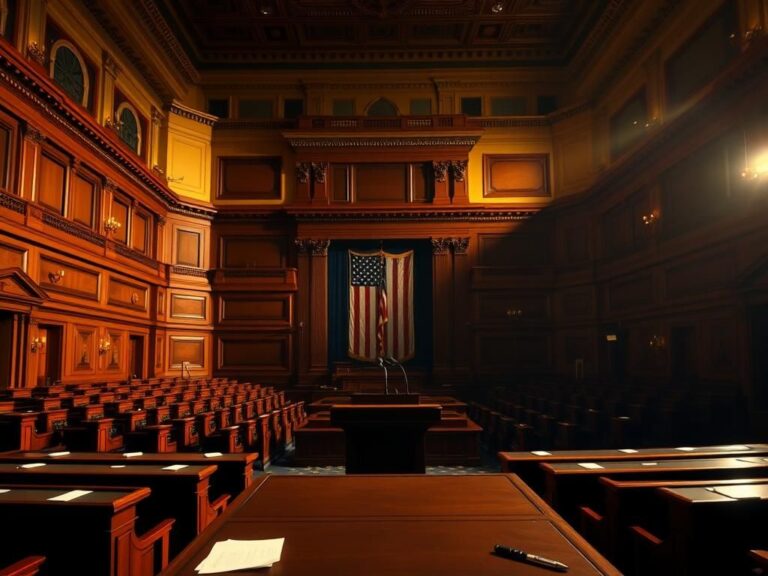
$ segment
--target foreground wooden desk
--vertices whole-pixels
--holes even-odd
[[[619,575],[617,571],[556,514],[515,475],[494,474],[457,476],[390,475],[314,477],[268,476],[260,478],[230,506],[229,510],[182,552],[163,574],[193,576],[195,567],[208,553],[216,541],[238,539],[286,538],[281,560],[270,569],[237,572],[242,575],[299,576],[359,576],[428,575],[437,574],[441,576],[498,575],[543,576],[546,570],[491,555],[493,544],[502,543],[567,563],[571,576],[594,575]]]

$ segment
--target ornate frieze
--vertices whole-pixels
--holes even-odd
[[[71,221],[65,219],[54,215],[48,212],[42,212],[42,221],[46,224],[71,235],[94,244],[100,247],[104,247],[106,242],[105,238],[89,229],[80,226]]]
[[[25,202],[11,195],[4,192],[0,191],[0,207],[9,209],[16,212],[20,214],[26,214],[26,206],[27,206]]]
[[[175,274],[197,277],[203,278],[207,278],[207,270],[204,269],[185,266],[173,265],[171,268],[171,272]]]
[[[286,139],[293,148],[387,148],[410,147],[473,147],[481,137],[477,135],[455,135],[439,136],[379,137],[319,137],[315,136],[306,138],[290,136]]]

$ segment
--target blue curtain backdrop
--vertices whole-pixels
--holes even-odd
[[[336,362],[357,362],[348,357],[349,272],[348,267],[348,250],[371,251],[381,249],[390,253],[402,253],[410,250],[414,250],[414,302],[415,356],[405,364],[431,369],[432,348],[432,254],[431,243],[427,240],[363,240],[337,241],[330,242],[328,253],[328,341],[329,367]],[[371,365],[360,362],[361,365]]]

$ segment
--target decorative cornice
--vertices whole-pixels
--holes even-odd
[[[104,68],[106,72],[115,78],[121,73],[121,69],[117,62],[111,54],[107,51],[103,51],[103,56],[102,56]]]
[[[147,24],[152,32],[151,36],[163,46],[163,53],[167,56],[172,58],[178,70],[182,71],[189,83],[198,83],[200,78],[197,70],[157,7],[156,2],[152,0],[139,0],[136,4],[143,9],[139,13],[140,18]]]
[[[20,214],[26,214],[26,209],[27,203],[5,192],[0,191],[0,207],[6,208]]]
[[[171,212],[183,215],[196,217],[197,218],[203,218],[209,220],[213,220],[216,215],[215,210],[208,208],[179,203],[169,206],[168,210]]]
[[[424,136],[402,137],[398,136],[364,137],[330,136],[326,137],[314,136],[305,138],[289,136],[288,141],[293,148],[383,148],[406,147],[442,147],[449,146],[472,147],[478,142],[480,135],[470,136]]]
[[[430,211],[426,210],[379,211],[375,210],[365,211],[345,211],[318,210],[314,211],[304,210],[289,211],[298,222],[368,222],[372,223],[400,221],[419,222],[506,222],[528,220],[539,208],[527,210],[516,209],[512,210],[440,210]]]
[[[41,144],[45,142],[45,137],[40,130],[28,124],[27,124],[25,128],[24,134],[24,138],[30,142],[37,145]]]
[[[173,265],[170,267],[170,271],[175,274],[197,277],[203,278],[207,278],[208,271],[205,269],[191,267],[185,266]]]
[[[323,256],[327,256],[327,254],[330,243],[330,239],[316,239],[297,238],[294,241],[300,255]]]
[[[157,268],[158,261],[119,243],[113,243],[115,251],[121,255],[153,268]]]
[[[101,247],[105,247],[106,241],[104,237],[87,228],[83,227],[61,217],[48,212],[42,212],[42,222],[71,235]]]
[[[177,102],[173,102],[169,107],[169,112],[193,121],[209,126],[213,126],[217,121],[218,117],[198,111],[188,107],[184,106]]]

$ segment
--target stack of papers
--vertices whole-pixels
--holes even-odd
[[[273,563],[278,562],[281,556],[284,538],[262,540],[228,540],[215,543],[208,556],[195,568],[199,574],[210,574],[255,568],[271,567]]]

